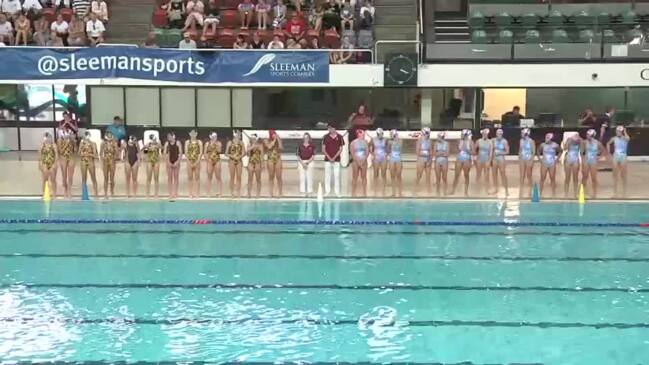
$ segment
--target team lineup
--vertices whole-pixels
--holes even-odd
[[[266,170],[269,196],[283,197],[283,174],[282,155],[285,151],[282,139],[271,129],[266,140],[250,134],[249,143],[244,143],[241,131],[235,131],[224,147],[214,131],[206,142],[201,140],[193,129],[184,143],[180,142],[174,133],[169,133],[164,143],[154,134],[146,135],[144,142],[131,135],[127,140],[119,141],[107,130],[99,146],[87,131],[79,140],[73,131],[59,128],[56,141],[51,133],[45,133],[39,152],[39,167],[41,171],[43,188],[48,184],[55,198],[58,194],[57,175],[61,175],[61,196],[71,200],[73,179],[78,159],[83,186],[91,183],[94,196],[99,197],[96,169],[98,164],[103,172],[103,194],[105,198],[115,196],[115,177],[117,161],[123,161],[126,197],[138,197],[138,173],[142,164],[146,170],[145,197],[160,198],[160,165],[166,166],[168,198],[178,199],[181,161],[185,166],[189,199],[201,197],[201,183],[206,197],[223,197],[222,159],[227,164],[230,197],[242,197],[242,171],[247,170],[246,197],[261,197],[262,171]],[[587,130],[585,139],[576,134],[557,143],[552,133],[546,134],[544,141],[537,146],[526,128],[521,131],[518,154],[520,198],[532,193],[534,161],[540,164],[539,179],[540,195],[546,194],[546,183],[549,182],[552,198],[557,194],[557,166],[563,164],[565,197],[577,196],[580,183],[596,198],[598,190],[598,170],[603,159],[612,163],[615,196],[625,196],[627,181],[627,151],[630,138],[624,126],[617,126],[615,135],[604,144],[598,140],[594,129]],[[463,130],[456,146],[446,139],[446,132],[440,132],[432,139],[430,128],[423,128],[416,141],[416,168],[413,196],[432,196],[434,184],[436,196],[453,195],[462,179],[464,196],[469,196],[470,170],[475,167],[477,183],[482,194],[497,194],[502,188],[509,197],[509,184],[506,171],[511,144],[503,136],[503,129],[497,128],[493,139],[489,128],[482,129],[480,138],[473,140],[471,130]],[[355,138],[349,145],[351,176],[351,196],[367,197],[368,169],[372,170],[374,197],[387,196],[389,187],[391,197],[403,197],[403,143],[396,129],[386,132],[379,128],[373,132],[358,130]],[[324,184],[326,195],[333,193],[340,197],[340,162],[345,141],[331,125],[322,142],[321,151],[324,156]],[[301,194],[307,196],[313,193],[313,173],[316,151],[309,133],[305,134],[296,152]],[[455,155],[453,181],[447,181],[451,155]],[[201,178],[201,169],[207,178]]]

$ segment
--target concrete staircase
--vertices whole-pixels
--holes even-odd
[[[468,23],[466,15],[461,15],[446,16],[440,16],[434,20],[434,27],[433,31],[435,43],[470,43],[470,35]]]
[[[110,0],[109,11],[110,16],[107,34],[107,43],[141,44],[146,37],[151,27],[151,16],[156,3],[155,0]]]
[[[416,40],[419,31],[417,27],[417,0],[374,0],[375,12],[374,35],[375,41],[384,40]],[[385,44],[378,47],[378,61],[382,63],[386,54],[398,52],[415,52],[416,48],[415,44]]]

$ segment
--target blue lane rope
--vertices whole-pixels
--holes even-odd
[[[220,220],[198,219],[0,219],[0,224],[124,224],[147,225],[291,225],[354,226],[362,225],[371,226],[489,226],[512,227],[609,227],[632,228],[644,227],[649,229],[649,223],[622,223],[610,222],[606,223],[586,222],[525,222],[503,221],[429,221],[407,220]]]

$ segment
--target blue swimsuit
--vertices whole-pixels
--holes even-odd
[[[532,160],[532,140],[529,138],[525,138],[521,140],[520,158],[524,161],[528,161]]]
[[[503,138],[498,139],[497,137],[494,142],[494,159],[497,161],[504,161],[505,158],[506,142]]]
[[[379,139],[380,138],[374,138],[373,140],[374,152],[374,161],[378,163],[381,163],[385,161],[386,157],[386,150],[387,140],[383,138]]]
[[[430,162],[430,145],[431,141],[429,139],[425,139],[421,141],[420,150],[420,154],[418,157],[424,160],[425,164]]]
[[[357,158],[362,160],[366,158],[367,156],[367,150],[368,148],[367,143],[363,141],[364,142],[357,143],[355,146],[356,150],[355,148],[354,154],[355,154]]]
[[[479,141],[478,139],[478,156],[479,162],[484,164],[485,163],[489,162],[491,141],[489,139],[485,140],[484,139],[480,139]]]
[[[581,147],[580,143],[570,143],[568,146],[566,158],[566,162],[569,164],[574,164],[579,162],[579,159]]]
[[[447,154],[448,150],[448,142],[446,141],[438,141],[435,146],[436,154],[437,155],[435,163],[438,165],[442,166],[447,164],[448,160],[449,159],[445,156],[441,156]]]
[[[551,143],[544,143],[542,149],[543,159],[543,164],[548,168],[552,167],[556,164],[557,156],[557,143],[553,142],[549,142]]]
[[[458,161],[463,162],[469,161],[471,158],[471,146],[470,141],[464,140],[460,140],[461,144],[460,149],[458,156]]]
[[[620,163],[625,161],[627,157],[628,145],[628,140],[624,138],[619,137],[615,136],[613,140],[614,146],[614,153],[613,155],[614,161]]]
[[[391,144],[390,158],[390,162],[393,163],[397,163],[401,162],[401,144],[398,142],[394,142],[394,140]]]
[[[587,141],[586,144],[586,149],[585,153],[586,155],[586,159],[585,163],[588,165],[594,165],[597,163],[599,150],[599,142],[597,141],[592,141],[594,142]]]

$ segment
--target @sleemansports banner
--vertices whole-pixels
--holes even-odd
[[[72,49],[22,48],[9,48],[1,47],[0,52],[0,80],[48,80],[125,78],[162,81],[204,83],[329,83],[329,57],[327,51],[196,51],[152,49],[124,47],[107,47]]]

